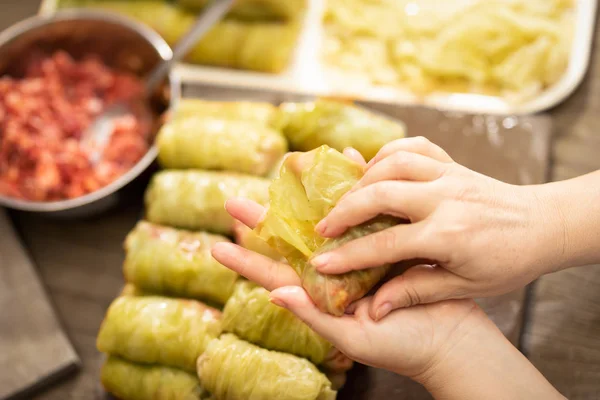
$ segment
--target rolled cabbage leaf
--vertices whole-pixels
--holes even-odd
[[[125,280],[143,291],[177,297],[192,298],[206,300],[220,304],[224,304],[232,293],[238,274],[222,265],[211,256],[211,247],[218,242],[230,242],[225,236],[199,232],[185,231],[149,223],[141,220],[128,235],[125,241],[126,258],[124,264],[124,272]]]
[[[147,25],[158,33],[171,45],[175,44],[191,27],[195,20],[196,15],[169,3],[165,1],[147,0],[126,1],[112,0],[60,0],[60,8],[81,7],[99,9],[125,15]]]
[[[282,261],[283,257],[265,241],[258,236],[255,231],[251,229],[244,224],[238,221],[235,221],[233,231],[233,236],[237,244],[244,248],[278,261]]]
[[[277,113],[277,109],[274,105],[264,102],[240,101],[211,101],[199,99],[191,99],[187,98],[179,100],[175,110],[172,116],[173,120],[195,117],[203,117],[230,120],[252,121],[269,127],[273,122]]]
[[[241,281],[237,284],[233,295],[228,301],[223,312],[223,330],[235,334],[242,339],[267,349],[284,352],[307,358],[317,365],[321,364],[327,359],[333,348],[331,344],[321,337],[308,326],[289,311],[270,303],[269,292],[265,289],[247,281]]]
[[[405,137],[406,129],[404,124],[384,117],[357,106],[345,102],[321,99],[315,102],[297,103],[285,103],[281,105],[277,124],[281,129],[290,142],[291,149],[298,151],[310,151],[322,145],[327,145],[341,152],[348,147],[352,147],[359,151],[367,161],[373,158],[384,145],[394,140]]]
[[[213,27],[205,36],[191,51],[186,57],[187,61],[196,64],[201,64],[273,73],[280,73],[290,64],[301,28],[300,21],[291,21],[283,23],[271,22],[260,23],[256,22],[251,23],[229,19],[222,21]]]
[[[122,296],[113,301],[101,326],[97,339],[97,347],[99,351],[120,357],[133,362],[148,364],[157,364],[191,371],[195,371],[196,360],[204,351],[211,340],[219,336],[221,332],[221,312],[196,301],[173,299],[155,296],[140,297]]]
[[[229,13],[229,16],[246,20],[286,20],[295,18],[301,15],[307,7],[307,0],[237,0]],[[191,10],[197,11],[201,10],[209,4],[211,0],[178,0],[178,4]]]
[[[120,400],[200,400],[208,398],[208,394],[202,388],[196,375],[185,371],[169,367],[138,364],[127,361],[111,355],[103,365],[101,373],[101,382],[106,391],[110,393]]]
[[[160,164],[165,168],[182,169],[191,168],[215,170],[225,170],[262,176],[267,174],[276,164],[287,151],[287,142],[285,138],[280,132],[259,123],[248,121],[219,119],[202,117],[181,118],[175,119],[163,125],[157,137],[158,157]]]
[[[250,199],[262,204],[268,203],[269,179],[247,175],[225,172],[188,170],[182,171],[166,170],[155,174],[145,196],[147,220],[153,223],[194,230],[203,230],[230,236],[233,230],[234,220],[227,212],[224,207],[226,200],[235,197],[242,197]]]
[[[118,296],[130,296],[134,297],[143,296],[147,296],[156,295],[142,290],[138,288],[134,285],[130,283],[126,283],[121,292]]]
[[[226,334],[217,339],[211,341],[205,353],[198,359],[197,370],[202,386],[212,394],[215,400],[270,400],[275,399],[298,400],[332,400],[336,398],[336,393],[331,387],[331,382],[308,360],[289,354],[267,350],[242,340],[231,334]]]
[[[365,296],[389,271],[389,265],[336,275],[321,274],[308,262],[314,255],[331,250],[357,238],[389,228],[401,222],[397,218],[385,217],[378,217],[361,225],[349,229],[339,237],[331,239],[324,239],[314,232],[316,224],[329,213],[342,196],[356,184],[363,175],[363,167],[327,145],[306,153],[293,153],[285,159],[278,178],[274,180],[270,188],[270,206],[264,219],[260,222],[255,230],[258,235],[284,256],[300,277],[303,286],[320,310],[341,317],[349,304]]]
[[[301,16],[285,21],[247,21],[230,18],[222,20],[210,29],[202,40],[198,42],[186,56],[185,60],[191,63],[275,73],[283,71],[291,61],[302,26]],[[126,15],[150,27],[160,34],[171,45],[175,45],[189,30],[197,17],[196,13],[165,1],[119,1],[81,0],[62,5],[61,7],[82,7],[100,9]],[[280,1],[284,8],[287,1]]]

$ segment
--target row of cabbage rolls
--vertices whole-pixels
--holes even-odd
[[[307,8],[307,0],[236,0],[229,14],[209,31],[203,39],[198,42],[186,56],[186,61],[191,63],[275,73],[279,73],[286,68],[291,61],[301,30],[305,12]],[[211,1],[203,0],[59,0],[58,4],[60,8],[77,8],[81,7],[99,9],[123,14],[147,25],[157,31],[171,46],[179,41],[192,26],[198,13],[202,11]]]
[[[347,103],[328,100],[304,103],[287,103],[278,107],[265,103],[241,102],[216,102],[188,99],[180,102],[158,134],[159,162],[164,169],[153,177],[145,197],[145,220],[138,223],[125,239],[124,274],[127,286],[108,309],[97,339],[98,350],[108,355],[100,377],[105,389],[121,400],[190,399],[235,400],[291,399],[305,400],[334,399],[353,363],[290,312],[271,303],[268,291],[246,280],[217,262],[210,254],[214,243],[233,240],[242,246],[277,260],[291,254],[282,243],[273,242],[273,229],[252,230],[229,216],[223,207],[226,200],[233,197],[246,197],[277,210],[272,202],[275,197],[296,196],[280,184],[294,157],[283,158],[288,150],[309,151],[310,160],[316,184],[342,186],[331,180],[342,179],[350,185],[357,176],[356,168],[337,151],[349,146],[355,147],[369,160],[385,142],[404,136],[404,126]],[[293,221],[307,225],[301,209],[292,209],[286,220]],[[287,259],[302,277],[310,277],[297,268],[303,268],[296,257]],[[363,281],[360,292],[350,293],[349,300],[364,295],[364,287],[372,285]],[[341,280],[336,286],[352,290]],[[321,281],[314,279],[307,285],[318,285]]]

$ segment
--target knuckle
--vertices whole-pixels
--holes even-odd
[[[412,158],[412,154],[408,152],[404,151],[397,151],[393,156],[389,157],[391,166],[395,170],[397,170],[405,168],[410,165]]]
[[[371,186],[371,190],[372,200],[375,204],[377,204],[381,206],[389,204],[390,189],[389,185],[385,182],[380,182]]]
[[[271,290],[274,288],[275,280],[276,280],[274,275],[273,273],[269,273],[266,278],[265,283],[265,287]]]
[[[388,229],[383,231],[376,235],[372,235],[374,240],[376,241],[378,245],[377,247],[384,251],[389,252],[395,249],[398,243],[397,242],[398,240],[396,232],[392,229]]]
[[[474,191],[472,187],[468,185],[457,185],[455,189],[455,198],[460,201],[464,201],[470,199],[474,193]]]
[[[402,275],[398,278],[402,289],[401,290],[402,296],[404,299],[404,305],[407,307],[411,307],[422,303],[422,299],[419,293],[406,276]]]
[[[413,138],[414,143],[416,143],[418,147],[423,148],[423,149],[426,148],[433,146],[433,144],[430,140],[423,136],[418,136]]]
[[[396,207],[397,200],[399,193],[398,189],[399,189],[397,182],[391,181],[383,181],[372,185],[372,201],[379,206],[381,213],[392,211]]]

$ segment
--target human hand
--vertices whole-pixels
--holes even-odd
[[[289,265],[250,251],[231,243],[219,243],[213,247],[212,255],[222,264],[271,291],[272,302],[291,311],[351,359],[365,364],[390,370],[417,379],[427,373],[429,366],[437,364],[437,359],[451,349],[454,344],[483,320],[488,319],[472,300],[453,301],[411,308],[393,313],[383,321],[375,322],[369,317],[368,312],[372,298],[368,296],[352,305],[344,317],[336,317],[319,311],[307,294],[301,287],[300,279]],[[236,199],[228,201],[227,208],[231,215],[252,228],[259,222],[265,210],[253,201]]]
[[[250,251],[232,243],[215,244],[212,254],[219,262],[270,290],[272,302],[288,309],[342,352],[352,359],[371,366],[383,368],[410,377],[424,385],[437,399],[464,400],[487,398],[563,398],[503,335],[472,300],[454,300],[396,310],[380,321],[374,321],[368,313],[373,307],[374,297],[366,297],[351,305],[344,316],[336,317],[319,311],[307,294],[300,286],[300,278],[289,265]],[[232,216],[253,229],[266,212],[262,206],[247,200],[230,200],[225,207]],[[343,153],[359,162],[365,162],[355,151],[349,150]]]
[[[415,267],[385,283],[377,292],[370,304],[370,315],[378,320],[394,309],[444,300],[490,296],[502,294],[524,286],[543,274],[560,267],[564,261],[562,229],[559,213],[553,208],[554,201],[543,186],[513,186],[474,172],[454,162],[447,153],[424,138],[409,138],[395,141],[383,147],[376,157],[368,164],[363,178],[317,226],[316,231],[325,237],[336,237],[347,229],[381,214],[387,214],[410,220],[411,224],[400,225],[353,241],[330,252],[316,257],[311,261],[321,273],[334,274],[413,259],[432,260],[436,267]]]

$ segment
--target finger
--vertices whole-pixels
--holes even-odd
[[[447,165],[431,158],[414,153],[400,151],[393,154],[376,164],[366,171],[365,175],[361,179],[351,190],[351,192],[355,191],[361,188],[377,182],[384,181],[404,180],[405,181],[433,181],[441,177],[445,171]]]
[[[262,220],[266,212],[266,208],[251,200],[243,198],[234,198],[226,201],[225,206],[226,211],[234,218],[240,221],[253,230],[258,223]]]
[[[289,286],[280,288],[271,292],[270,296],[273,303],[289,310],[294,313],[297,317],[308,325],[313,330],[339,348],[337,345],[344,336],[349,335],[353,328],[355,329],[352,317],[348,316],[336,317],[326,313],[321,312],[314,304],[304,289],[297,286]]]
[[[355,149],[351,147],[347,147],[349,148],[344,149],[343,154],[347,157],[358,163],[363,166],[365,166],[366,162],[363,156]]]
[[[421,304],[428,304],[445,300],[462,298],[462,289],[465,285],[465,279],[440,267],[418,266],[408,270],[402,275],[396,277],[387,282],[379,289],[375,295],[369,311],[371,318],[377,321],[382,319],[395,309],[409,307]]]
[[[431,214],[440,200],[440,196],[434,195],[425,182],[382,181],[359,189],[342,198],[326,217],[318,223],[315,229],[322,237],[336,237],[349,228],[370,220],[379,215],[390,215],[413,221],[419,221]]]
[[[452,158],[440,147],[434,144],[424,137],[413,137],[409,138],[399,139],[391,142],[383,146],[376,155],[367,165],[367,168],[371,168],[372,166],[386,158],[395,152],[402,151],[415,153],[432,158],[440,162],[449,163],[453,162]]]
[[[401,224],[351,241],[329,252],[317,256],[310,261],[319,272],[327,274],[340,274],[355,270],[360,270],[417,258],[436,259],[444,247],[440,244],[436,244],[431,236],[431,229],[425,221],[411,224]]]
[[[220,263],[250,280],[259,284],[268,290],[273,290],[282,286],[297,285],[301,283],[298,276],[289,265],[275,261],[269,258],[241,247],[233,243],[219,242],[212,247],[212,256]]]

